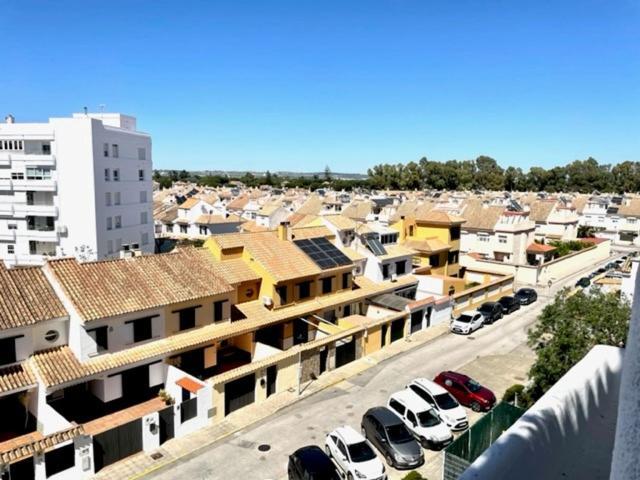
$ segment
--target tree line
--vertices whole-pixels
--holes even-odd
[[[573,192],[590,193],[596,190],[603,192],[640,192],[640,162],[626,161],[615,165],[599,164],[592,156],[585,160],[576,160],[566,165],[545,169],[541,167],[532,167],[526,172],[520,168],[511,166],[505,169],[498,165],[495,159],[487,156],[480,156],[473,160],[437,162],[424,157],[417,162],[411,162],[404,164],[379,164],[368,170],[369,182],[372,188],[380,189],[384,188],[408,190],[421,189],[471,190]]]
[[[281,187],[294,187],[315,190],[328,186],[336,190],[370,189],[415,190],[435,189],[440,190],[471,190],[573,192],[590,193],[594,191],[617,193],[640,191],[640,162],[626,161],[615,165],[601,164],[591,156],[585,160],[576,160],[566,165],[545,169],[541,167],[532,167],[526,172],[519,167],[508,166],[505,170],[492,157],[480,156],[473,160],[452,160],[441,162],[429,160],[425,157],[416,162],[412,161],[405,164],[379,164],[368,170],[368,179],[335,179],[327,166],[323,175],[291,177],[282,177],[268,171],[263,175],[257,176],[249,172],[237,177],[230,177],[219,175],[196,175],[185,170],[173,170],[163,175],[155,171],[154,178],[164,189],[177,180],[193,182],[203,186],[217,187],[226,185],[235,180],[251,187],[266,185]]]

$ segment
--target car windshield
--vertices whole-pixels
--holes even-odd
[[[481,389],[481,385],[479,383],[472,379],[469,379],[465,384],[470,391],[472,392],[476,392],[480,390]]]
[[[443,410],[447,410],[452,409],[458,406],[458,404],[454,398],[448,393],[443,393],[435,396],[435,400],[439,408]]]
[[[484,313],[491,313],[492,309],[492,305],[487,305],[485,304],[480,307],[478,311]]]
[[[365,441],[353,444],[348,446],[348,449],[351,460],[355,463],[365,462],[376,458],[375,454],[371,448]]]
[[[328,465],[321,470],[319,469],[311,473],[309,478],[312,480],[339,480],[340,478],[335,468],[331,465]]]
[[[395,443],[405,443],[411,441],[413,438],[409,432],[403,424],[397,424],[386,427],[386,431],[390,442]]]
[[[420,426],[425,427],[432,427],[438,425],[440,422],[440,420],[436,413],[433,409],[431,409],[426,411],[420,412],[417,415],[418,419],[420,423]]]
[[[513,300],[513,298],[511,297],[504,297],[499,300],[501,304],[502,303],[506,303],[507,304],[512,302]]]
[[[457,318],[457,321],[463,323],[470,323],[472,319],[472,317],[468,315],[464,315],[464,314]]]

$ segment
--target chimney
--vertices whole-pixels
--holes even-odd
[[[405,241],[406,237],[406,227],[405,216],[400,216],[400,225],[399,242],[402,243]]]
[[[6,123],[9,124],[14,124],[15,122],[15,118],[12,114],[8,114],[5,118]]]
[[[281,240],[288,240],[289,238],[289,227],[290,223],[286,221],[282,221],[278,226],[277,231],[278,239]]]

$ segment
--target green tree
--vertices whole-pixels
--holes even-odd
[[[480,156],[475,160],[476,172],[474,184],[474,188],[490,190],[496,191],[504,189],[504,171],[497,163],[495,159],[487,156]]]
[[[621,346],[625,345],[631,310],[630,306],[626,299],[621,299],[614,293],[604,293],[595,288],[586,293],[580,291],[572,295],[567,288],[558,294],[553,303],[548,304],[542,311],[535,326],[528,333],[529,345],[536,349],[537,358],[530,370],[529,375],[532,383],[527,392],[533,401],[537,400],[591,349],[596,345],[606,345]]]
[[[332,174],[329,166],[327,165],[324,170],[324,180],[330,182],[332,179]]]

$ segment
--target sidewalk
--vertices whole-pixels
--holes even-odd
[[[231,414],[222,421],[203,428],[184,437],[170,440],[153,452],[141,452],[105,468],[95,475],[94,479],[107,480],[138,479],[153,472],[157,472],[181,460],[194,456],[211,445],[239,431],[272,415],[297,401],[355,376],[380,363],[426,343],[448,332],[448,322],[444,323],[416,333],[407,339],[400,340],[368,356],[352,362],[336,370],[324,373],[319,379],[303,385],[299,396],[292,390],[281,392],[258,404],[253,404]],[[157,460],[151,457],[160,454]]]

